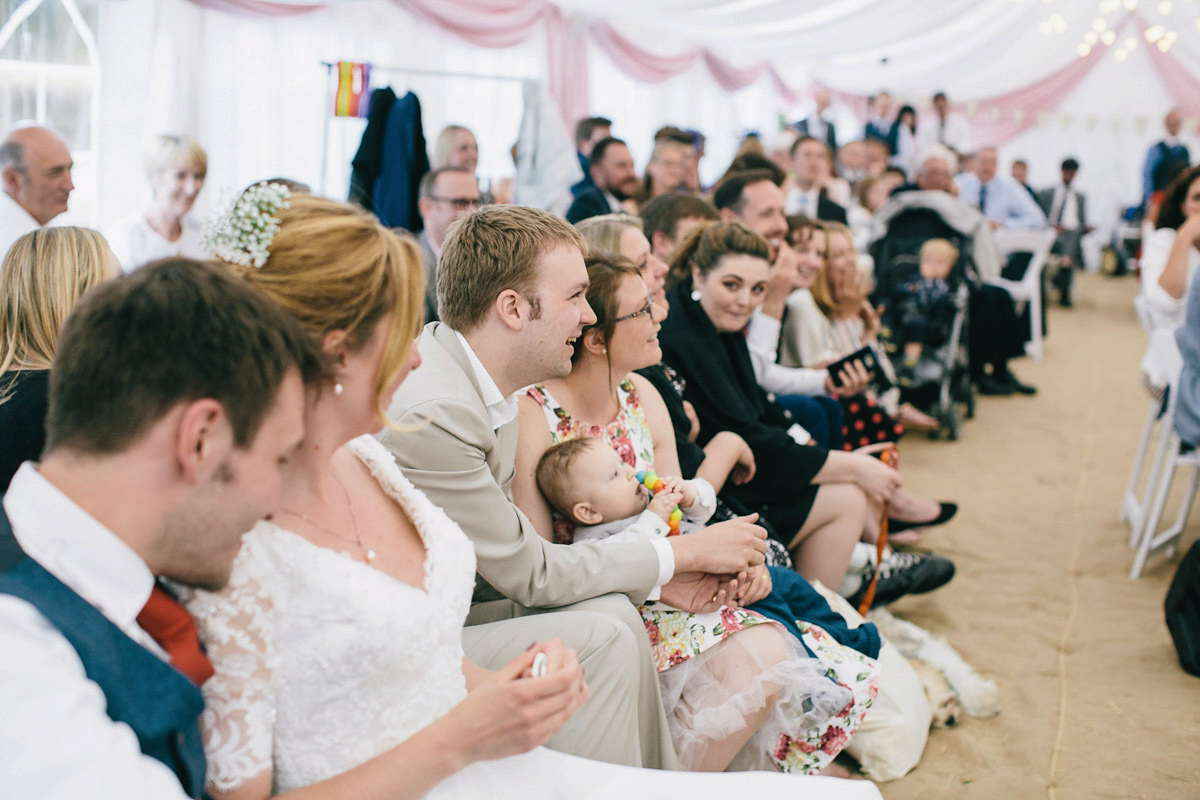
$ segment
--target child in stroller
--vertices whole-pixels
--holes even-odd
[[[924,353],[926,345],[935,350],[946,343],[957,309],[948,279],[959,255],[958,248],[945,238],[934,238],[922,244],[918,257],[919,274],[896,285],[893,294],[891,304],[896,322],[898,342],[901,346],[902,357],[897,374],[898,381],[902,387],[915,389],[920,386],[935,382],[942,376],[942,365],[938,360]]]

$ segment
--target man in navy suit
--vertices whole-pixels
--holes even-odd
[[[0,765],[5,795],[16,797],[184,798],[204,796],[205,760],[197,721],[204,705],[198,685],[212,674],[188,614],[155,579],[215,589],[227,582],[244,533],[278,508],[282,490],[281,469],[302,440],[305,388],[323,381],[328,369],[314,341],[291,317],[220,266],[179,258],[162,261],[93,289],[65,323],[50,381],[46,447],[41,462],[22,464],[3,500],[0,521]]]
[[[844,207],[826,197],[821,181],[830,169],[831,152],[825,143],[811,136],[801,136],[792,147],[792,157],[795,186],[788,191],[785,200],[785,212],[789,214],[801,213],[811,218],[847,224],[847,213]]]
[[[814,97],[816,106],[814,112],[804,119],[796,123],[795,127],[802,136],[810,136],[825,143],[829,148],[831,153],[836,153],[838,145],[835,125],[827,115],[831,102],[830,93],[825,90],[818,90]]]
[[[1188,167],[1190,160],[1189,150],[1179,137],[1182,121],[1181,114],[1175,109],[1171,109],[1164,118],[1164,126],[1166,133],[1164,139],[1156,143],[1148,150],[1143,169],[1143,209],[1145,209],[1153,193],[1164,190],[1178,174]]]
[[[578,194],[566,213],[566,219],[573,224],[588,218],[630,209],[627,203],[637,192],[639,183],[632,156],[626,144],[622,140],[610,137],[601,140],[592,148],[589,168],[594,187]]]
[[[612,121],[604,117],[595,116],[582,119],[577,123],[575,131],[575,138],[577,149],[577,157],[585,177],[571,187],[572,196],[576,197],[595,186],[589,170],[589,161],[594,145],[601,140],[611,137],[611,131]]]

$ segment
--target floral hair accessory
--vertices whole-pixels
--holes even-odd
[[[263,182],[249,187],[235,197],[225,213],[218,215],[210,225],[205,241],[217,257],[229,263],[245,267],[263,267],[269,255],[269,247],[281,224],[276,214],[281,209],[290,207],[290,190],[282,184]]]

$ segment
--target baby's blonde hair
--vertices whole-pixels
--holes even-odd
[[[952,265],[956,262],[960,251],[948,240],[941,238],[935,238],[927,241],[923,244],[919,252],[919,260],[923,261],[929,256],[936,256],[940,255],[945,256],[948,262]]]
[[[591,438],[578,438],[564,441],[554,445],[544,452],[536,468],[536,478],[539,489],[553,508],[576,524],[585,524],[574,515],[574,505],[581,499],[571,495],[577,487],[571,471],[581,456],[589,450],[596,440]]]

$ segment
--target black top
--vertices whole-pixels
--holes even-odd
[[[22,370],[6,372],[0,380],[0,396],[8,396],[0,406],[0,493],[5,492],[17,470],[24,461],[40,459],[45,442],[45,420],[48,408],[48,386],[49,370]]]
[[[686,279],[668,292],[670,310],[659,335],[664,361],[676,370],[686,382],[685,398],[692,403],[701,422],[700,443],[705,444],[719,431],[729,430],[739,434],[749,445],[756,459],[756,476],[748,485],[761,492],[789,494],[810,483],[825,462],[828,451],[817,447],[800,445],[786,432],[793,423],[786,413],[757,383],[745,338],[741,332],[719,333],[698,303],[690,297],[692,282]]]

